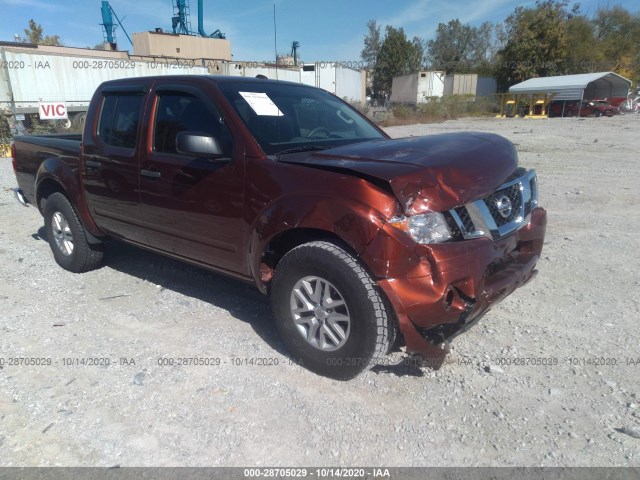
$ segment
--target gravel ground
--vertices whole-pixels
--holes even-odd
[[[50,366],[5,366],[0,372],[0,466],[293,466],[297,465],[472,466],[640,466],[640,408],[640,352],[638,338],[640,267],[638,115],[608,119],[473,119],[387,129],[395,137],[463,130],[494,131],[516,142],[522,164],[539,171],[541,204],[550,212],[547,239],[537,278],[493,309],[476,328],[455,340],[449,362],[439,371],[403,365],[369,371],[347,384],[319,377],[290,362],[274,331],[267,299],[249,286],[118,243],[109,244],[104,268],[78,276],[58,268],[41,236],[43,220],[34,208],[24,209],[15,203],[9,190],[15,183],[9,160],[0,161],[0,358],[31,357],[52,359]],[[157,359],[197,356],[220,360],[220,366],[160,366]],[[69,358],[109,358],[112,365],[67,365]],[[279,365],[249,365],[254,358],[270,359]],[[404,357],[401,352],[392,357],[400,363]]]

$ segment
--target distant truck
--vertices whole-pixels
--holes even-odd
[[[46,236],[58,265],[74,273],[98,268],[103,259],[104,240],[109,237],[245,281],[270,296],[276,327],[293,358],[314,372],[338,379],[349,379],[371,365],[384,362],[385,355],[400,342],[439,365],[448,351],[448,342],[478,321],[488,309],[534,277],[544,238],[547,212],[539,206],[536,172],[519,167],[514,145],[498,135],[466,132],[394,140],[341,99],[321,89],[292,83],[239,77],[173,76],[124,79],[103,83],[91,99],[83,136],[17,136],[12,151],[19,202],[37,207],[44,217]]]
[[[413,74],[401,76],[393,78],[390,100],[392,104],[398,104],[415,105],[427,102],[431,97],[442,97],[444,93],[446,72],[440,71],[422,71]]]

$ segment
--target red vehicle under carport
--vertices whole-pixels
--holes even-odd
[[[620,114],[620,110],[616,107],[612,106],[608,101],[602,100],[585,100],[581,102],[575,102],[563,104],[563,102],[553,102],[549,109],[549,116],[564,116],[571,117],[578,116],[583,117],[592,116],[596,117],[605,116],[611,117]]]

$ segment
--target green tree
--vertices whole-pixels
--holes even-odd
[[[597,10],[593,23],[596,38],[599,43],[605,63],[603,70],[611,70],[621,75],[636,81],[640,80],[640,13],[632,14],[618,5],[614,7]]]
[[[381,32],[381,28],[375,20],[370,20],[367,25],[368,32],[364,40],[364,47],[361,53],[361,58],[367,65],[368,69],[373,70],[375,66],[377,58],[379,54],[382,42]]]
[[[425,43],[420,37],[414,36],[411,42],[411,47],[408,52],[407,62],[409,67],[410,71],[409,73],[414,72],[424,67],[425,63]]]
[[[567,57],[565,66],[563,73],[568,74],[587,73],[604,70],[608,70],[608,67],[604,67],[605,61],[601,46],[595,35],[595,27],[592,21],[588,17],[580,15],[576,15],[567,20]]]
[[[32,18],[29,21],[28,29],[24,29],[25,35],[29,43],[44,45],[57,46],[62,46],[62,44],[59,35],[48,36],[43,36],[43,29],[41,25],[36,23]]]
[[[493,25],[489,22],[485,22],[479,27],[474,27],[468,24],[463,24],[457,19],[445,23],[440,23],[437,28],[435,38],[427,42],[427,63],[432,70],[443,70],[449,73],[486,73],[490,71],[490,65],[494,55],[493,32]]]
[[[417,71],[422,67],[423,63],[424,48],[422,42],[417,36],[411,41],[408,40],[404,31],[402,28],[397,29],[387,25],[385,34],[374,69],[373,89],[376,94],[390,92],[393,79],[396,76],[405,75]]]
[[[540,77],[557,75],[565,72],[568,54],[567,33],[567,0],[558,1],[554,0],[537,0],[534,8],[517,7],[514,12],[505,21],[503,42],[504,46],[498,53],[498,60],[497,73],[499,82],[504,86],[509,86],[533,77]]]
[[[0,114],[0,145],[9,143],[12,139],[12,135],[8,120],[5,116]]]

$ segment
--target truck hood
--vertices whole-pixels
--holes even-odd
[[[280,161],[351,174],[379,184],[388,184],[400,203],[405,215],[413,215],[430,211],[445,211],[489,195],[517,169],[517,154],[512,143],[503,137],[493,134],[473,132],[463,132],[398,139],[369,141],[307,154],[281,157]]]

